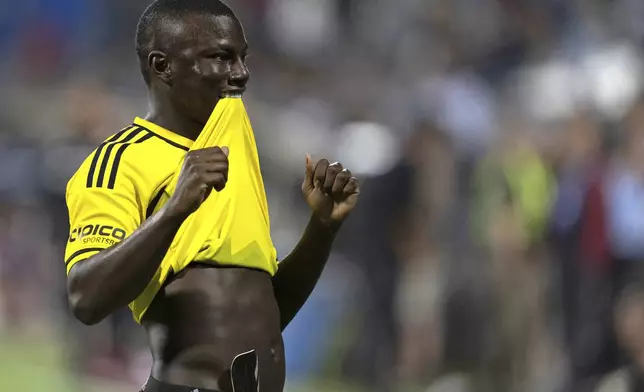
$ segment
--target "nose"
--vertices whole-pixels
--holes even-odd
[[[246,83],[247,83],[250,76],[250,73],[247,66],[244,61],[240,59],[235,63],[231,69],[229,76],[229,85],[236,87],[245,87]]]

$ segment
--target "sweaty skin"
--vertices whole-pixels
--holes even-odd
[[[298,245],[280,264],[276,275],[272,277],[266,272],[245,268],[220,267],[203,264],[192,264],[167,281],[142,319],[142,324],[146,329],[154,361],[151,375],[158,380],[173,384],[231,392],[230,367],[234,356],[255,349],[259,359],[259,378],[262,392],[282,392],[284,383],[285,368],[282,332],[304,304],[316,285],[327,260],[335,237],[343,221],[356,204],[359,191],[358,181],[339,163],[330,164],[325,158],[315,164],[307,155],[302,193],[313,214]],[[152,50],[142,68],[149,78],[150,111],[148,120],[193,140],[197,137],[220,97],[227,92],[242,93],[250,75],[245,61],[247,45],[239,20],[228,16],[193,15],[182,20],[166,21],[158,29],[157,38],[168,46]],[[125,240],[73,266],[68,277],[68,294],[71,307],[77,318],[87,324],[95,324],[138,297],[153,277],[181,224],[203,201],[208,192],[224,189],[228,173],[228,150],[224,146],[188,152],[174,194],[162,209],[146,221]]]
[[[154,362],[152,374],[156,379],[182,385],[198,385],[230,392],[230,365],[236,355],[253,349],[257,350],[262,391],[282,391],[285,377],[284,351],[280,325],[279,308],[274,295],[271,277],[265,272],[241,268],[219,268],[194,263],[169,282],[157,296],[142,322],[147,331]]]

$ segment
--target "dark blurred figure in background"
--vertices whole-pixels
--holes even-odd
[[[556,300],[562,313],[563,342],[570,359],[571,378],[569,388],[573,390],[586,390],[588,383],[592,384],[611,369],[615,350],[610,321],[610,278],[612,271],[608,249],[607,226],[605,215],[604,177],[606,168],[602,153],[602,138],[596,122],[589,113],[581,113],[564,123],[562,142],[559,147],[558,172],[558,189],[550,225],[552,248],[555,264],[555,274],[559,279],[554,286],[558,291]]]
[[[455,208],[458,204],[455,199],[457,184],[455,176],[457,166],[455,150],[451,138],[438,125],[427,120],[421,120],[409,140],[405,155],[413,173],[409,204],[399,222],[394,235],[397,255],[401,263],[401,274],[397,291],[397,315],[399,328],[397,376],[403,386],[418,383],[430,383],[436,376],[448,371],[442,364],[451,357],[445,350],[453,351],[455,338],[471,342],[462,332],[462,325],[458,322],[445,325],[441,317],[445,311],[446,302],[441,299],[447,289],[444,279],[453,264],[452,252],[454,247],[453,234],[459,227],[454,218]]]
[[[625,121],[619,152],[612,163],[606,183],[609,245],[613,260],[615,272],[614,283],[617,294],[631,283],[640,283],[644,277],[644,224],[644,100],[636,104]]]
[[[391,169],[384,173],[363,179],[362,194],[366,196],[345,226],[346,248],[344,252],[362,272],[364,286],[360,289],[358,306],[359,312],[359,324],[357,338],[348,351],[345,361],[345,375],[374,391],[394,391],[394,370],[398,349],[398,325],[396,321],[395,295],[400,279],[401,260],[396,253],[395,234],[400,228],[409,206],[415,169],[407,159],[402,159]]]
[[[633,324],[629,320],[638,318],[638,308],[639,302],[635,301],[642,292],[635,291],[634,295],[627,290],[632,286],[639,287],[644,283],[644,216],[644,101],[640,100],[633,107],[626,117],[622,131],[620,147],[610,166],[605,183],[608,245],[612,260],[612,274],[610,295],[611,309],[619,308],[617,305],[622,297],[627,296],[624,301],[626,310],[618,313],[620,317],[618,325]],[[622,344],[626,346],[628,355],[618,351],[614,360],[614,367],[622,365],[627,366],[632,391],[640,391],[644,386],[644,370],[639,362],[639,353],[633,343],[630,332],[621,330]],[[613,322],[610,336],[616,340]]]

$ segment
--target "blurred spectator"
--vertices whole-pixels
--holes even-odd
[[[487,337],[495,343],[489,349],[484,367],[489,369],[493,390],[508,391],[525,389],[533,376],[531,366],[537,348],[543,341],[546,322],[543,303],[544,289],[544,264],[543,241],[554,189],[553,174],[538,153],[533,138],[522,123],[510,123],[504,131],[504,137],[497,151],[485,158],[477,169],[475,180],[475,204],[472,221],[476,240],[483,245],[489,255],[493,293],[493,306],[487,318],[493,332]]]
[[[610,173],[607,184],[610,251],[615,258],[616,280],[617,289],[621,289],[632,281],[639,281],[642,277],[642,267],[641,263],[644,258],[644,243],[640,240],[644,234],[644,180],[644,103],[635,106],[627,121],[623,142],[621,156],[616,159]]]
[[[400,382],[405,384],[420,385],[426,384],[441,371],[441,362],[443,354],[442,294],[445,290],[444,278],[446,274],[446,266],[449,262],[449,249],[447,239],[455,205],[453,198],[455,190],[453,176],[455,169],[455,155],[449,137],[434,124],[420,121],[407,144],[406,155],[414,170],[414,184],[411,190],[409,207],[399,221],[394,234],[397,255],[401,261],[401,279],[397,292],[397,316],[399,328],[399,338],[397,372]]]
[[[601,136],[592,117],[587,114],[581,113],[567,122],[561,147],[561,158],[558,163],[559,175],[559,185],[552,217],[551,230],[557,275],[561,278],[555,285],[561,294],[556,297],[560,302],[563,316],[564,348],[570,356],[571,376],[571,388],[578,388],[590,378],[600,376],[607,371],[601,364],[610,354],[611,335],[606,318],[610,305],[606,296],[611,274],[607,242],[607,224],[605,219],[604,168],[601,152]]]
[[[361,202],[344,228],[344,238],[338,245],[341,250],[362,272],[364,279],[358,295],[360,301],[356,308],[356,326],[358,333],[355,341],[351,344],[345,363],[345,375],[372,390],[391,390],[395,379],[393,374],[398,348],[398,325],[395,318],[395,293],[400,277],[401,262],[395,251],[395,245],[392,235],[399,226],[409,204],[415,170],[407,159],[402,159],[393,167],[386,171],[363,176]]]

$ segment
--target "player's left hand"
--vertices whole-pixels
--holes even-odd
[[[351,173],[348,169],[344,169],[342,165],[337,162],[332,164],[326,159],[321,159],[315,165],[308,153],[306,156],[306,168],[305,177],[302,186],[302,193],[307,203],[312,210],[315,216],[325,223],[332,225],[340,223],[345,219],[354,208],[357,202],[359,193],[359,182]]]

